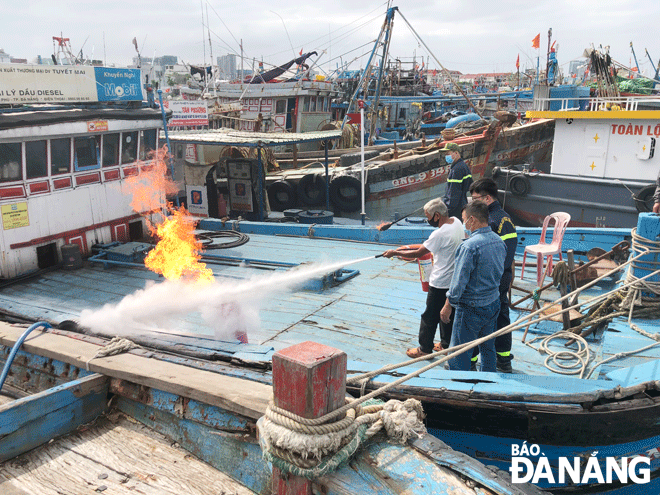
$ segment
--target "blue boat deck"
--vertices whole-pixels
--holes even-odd
[[[227,355],[261,354],[261,360],[269,360],[271,352],[300,342],[311,340],[343,350],[348,356],[350,371],[367,371],[407,360],[405,349],[416,346],[420,315],[424,308],[426,294],[422,291],[416,262],[370,258],[345,268],[359,270],[358,275],[334,286],[321,288],[328,281],[317,275],[295,290],[283,290],[281,277],[291,271],[290,264],[347,262],[380,254],[390,245],[372,242],[348,242],[335,239],[285,235],[250,234],[248,243],[236,248],[211,252],[220,256],[261,261],[253,264],[226,263],[218,259],[207,265],[213,271],[217,283],[240,301],[242,307],[258,309],[259,321],[247,329],[249,344],[238,344],[233,337],[224,335],[210,346]],[[81,311],[98,309],[107,304],[114,304],[150,283],[162,281],[161,277],[143,268],[86,263],[84,268],[73,271],[56,270],[25,281],[17,282],[0,289],[0,312],[59,323],[64,320],[79,320]],[[451,380],[451,388],[462,387],[475,391],[481,387],[506,385],[509,394],[528,393],[538,387],[552,393],[574,392],[599,389],[654,379],[660,346],[600,366],[591,376],[590,384],[576,378],[570,381],[544,367],[545,355],[521,342],[525,328],[513,332],[514,373],[527,375],[527,379],[516,378],[519,386],[513,387],[512,375],[452,372],[437,367],[409,383],[418,386],[441,387],[440,381]],[[606,331],[587,338],[592,355],[589,366],[622,352],[639,349],[654,342],[632,330],[624,319],[617,319]],[[163,335],[174,334],[214,338],[214,331],[205,320],[201,308],[197,311],[172,315]],[[562,328],[560,323],[546,321],[531,326],[527,340],[551,334]],[[587,298],[615,287],[614,280],[607,280],[587,292]],[[635,320],[637,325],[651,333],[660,326],[660,320]],[[533,266],[526,269],[523,286],[534,289],[536,271]],[[274,277],[273,281],[252,289],[255,278]],[[551,301],[559,297],[555,289],[543,292],[543,298]],[[429,364],[423,361],[399,372],[403,373]],[[512,321],[525,314],[512,310]],[[563,340],[554,345],[558,351],[564,349]],[[117,328],[117,334],[124,334],[127,328]],[[200,301],[207,288],[200,287]],[[176,306],[176,296],[172,295],[172,306]],[[472,380],[460,386],[460,380]],[[516,284],[520,283],[518,267]],[[542,377],[562,378],[556,381]],[[514,293],[514,300],[521,298]]]

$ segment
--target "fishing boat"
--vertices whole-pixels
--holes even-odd
[[[144,245],[129,244],[104,246],[81,267],[6,283],[0,292],[0,311],[13,321],[47,321],[60,329],[36,329],[19,350],[8,379],[14,388],[46,387],[48,396],[57,390],[50,387],[72,379],[100,382],[110,376],[109,390],[119,411],[156,430],[259,494],[269,490],[270,466],[262,460],[254,435],[254,420],[263,415],[275,378],[275,355],[313,339],[320,346],[344,350],[347,356],[347,388],[355,397],[416,398],[423,404],[428,431],[455,450],[518,478],[511,488],[489,488],[496,493],[515,493],[524,477],[517,470],[526,460],[531,466],[548,464],[547,472],[534,471],[528,479],[549,493],[653,493],[658,490],[657,369],[660,349],[655,338],[659,322],[655,312],[650,319],[614,314],[610,320],[586,322],[582,334],[557,335],[563,325],[517,301],[511,319],[522,318],[513,329],[514,374],[445,371],[443,353],[423,362],[406,360],[405,349],[415,344],[423,300],[417,265],[375,257],[391,245],[419,243],[429,236],[430,227],[394,226],[385,231],[363,226],[281,224],[205,219],[197,225],[208,241],[201,259],[219,283],[188,288],[177,284],[171,291],[157,274],[144,269]],[[592,285],[566,295],[585,313],[625,283],[614,260],[629,260],[624,251],[610,248],[631,239],[630,230],[569,228],[562,241],[578,265],[597,249],[614,252],[613,259],[600,266],[599,260],[569,274],[570,289],[584,276]],[[370,475],[360,474],[361,459],[320,482],[331,493],[343,493],[338,485],[365,493],[378,492],[390,479],[401,480],[400,470],[426,474],[428,465],[388,463],[404,450],[381,455],[381,443],[365,456]],[[400,485],[411,493],[450,492],[444,484],[416,474]],[[0,325],[1,359],[5,359],[25,331],[25,327]],[[514,301],[537,286],[535,270],[530,270],[513,286]],[[557,364],[543,352],[564,352],[569,339],[584,339],[579,348],[567,348],[579,357]],[[522,227],[518,232],[520,252],[539,241],[540,229]],[[652,244],[633,231],[631,256],[638,262]],[[102,352],[118,334],[133,343],[112,357]],[[642,214],[638,231],[643,236],[659,228],[656,216]],[[621,464],[624,459],[642,470],[626,471],[627,479],[612,472],[611,459]],[[556,301],[558,290],[546,287],[535,295],[537,305]],[[559,479],[560,459],[568,459],[573,471]],[[99,391],[88,382],[71,381],[72,386]],[[108,395],[101,390],[97,410],[105,409]],[[11,404],[0,409],[16,416],[24,413]],[[657,267],[647,267],[647,279],[658,280]],[[601,482],[595,470],[605,478],[609,471],[612,483]],[[442,454],[448,465],[456,464],[454,456]],[[140,472],[148,481],[156,472]],[[45,439],[60,434],[48,430]],[[20,457],[11,469],[20,468]]]
[[[237,323],[239,327],[217,327],[205,335],[180,329],[176,316],[160,330],[149,323],[128,340],[112,339],[77,325],[85,310],[102,307],[84,301],[121,302],[128,293],[161,285],[168,270],[145,271],[154,248],[147,233],[166,237],[157,229],[186,214],[165,202],[169,187],[167,159],[158,147],[158,131],[165,123],[162,112],[143,106],[139,71],[112,68],[19,66],[3,65],[0,120],[2,233],[2,297],[9,296],[17,284],[45,283],[47,277],[62,277],[55,292],[66,296],[54,313],[42,306],[50,296],[39,290],[21,300],[41,313],[37,321],[4,298],[0,310],[0,492],[14,495],[95,492],[162,494],[167,493],[270,493],[294,488],[332,493],[473,493],[475,486],[487,494],[534,493],[533,488],[511,486],[508,475],[488,468],[424,432],[420,403],[396,407],[408,420],[397,419],[399,442],[389,443],[376,423],[389,415],[384,404],[357,405],[345,414],[357,422],[334,430],[344,449],[325,455],[327,448],[295,450],[283,461],[259,442],[279,438],[268,424],[279,425],[275,412],[269,415],[269,399],[275,394],[274,407],[287,406],[278,394],[290,390],[291,371],[272,374],[269,369],[280,357],[304,367],[300,359],[270,345],[248,344],[247,326],[251,312],[228,300],[212,311],[211,320]],[[345,403],[346,354],[333,348],[344,378],[328,405],[329,412]],[[313,290],[329,274],[317,271],[317,277],[295,275]],[[188,277],[197,272],[186,267],[185,244],[174,258],[185,263],[177,269]],[[326,387],[301,386],[301,393],[326,394]],[[210,274],[231,280],[237,267],[230,261],[229,272]],[[309,461],[319,455],[329,458],[320,468]],[[282,263],[266,269],[294,268],[292,264]],[[286,386],[277,388],[272,379],[278,375]],[[232,361],[250,364],[244,369],[232,367]]]
[[[158,130],[164,126],[161,112],[142,104],[143,94],[139,70],[84,66],[54,66],[3,64],[0,68],[3,76],[0,82],[0,194],[3,221],[1,278],[10,278],[56,266],[61,259],[60,248],[69,245],[67,256],[79,257],[89,255],[93,244],[142,238],[146,230],[143,215],[145,209],[134,211],[126,194],[131,183],[153,172],[152,156],[159,146]]]
[[[533,107],[526,113],[528,118],[555,119],[555,135],[550,170],[534,171],[532,166],[496,169],[493,174],[498,183],[506,210],[520,223],[527,225],[540,225],[547,214],[556,211],[563,211],[571,214],[571,226],[599,226],[632,228],[636,225],[638,213],[652,211],[654,185],[660,162],[655,153],[656,141],[660,135],[659,113],[660,99],[647,93],[623,96],[622,78],[615,77],[621,65],[612,60],[606,48],[603,52],[593,49],[584,50],[595,79],[594,87],[585,94],[552,94],[553,86],[537,85],[534,89]]]
[[[438,140],[428,145],[404,151],[370,152],[376,156],[365,161],[364,172],[365,208],[367,217],[374,220],[388,219],[396,212],[411,212],[418,209],[431,198],[444,194],[449,166],[445,163],[443,147],[446,142]],[[337,216],[359,217],[362,203],[362,165],[360,152],[342,156],[343,166],[329,167],[329,161],[302,168],[268,173],[264,177],[271,209],[277,211],[300,208],[333,210]],[[180,158],[176,165],[192,171],[184,174],[195,184],[187,183],[186,187],[196,186],[206,188],[207,178],[212,175],[211,189],[217,188],[219,194],[228,196],[230,205],[234,191],[227,185],[226,161],[233,157],[221,157],[222,147],[264,148],[288,143],[336,139],[342,131],[323,131],[316,133],[276,135],[245,133],[227,130],[204,132],[177,132],[169,135],[174,146],[195,146],[204,150],[198,153],[198,162]],[[467,164],[471,167],[473,177],[477,178],[483,175],[495,141],[501,129],[497,124],[480,128],[478,133],[455,139]]]
[[[338,89],[333,81],[326,80],[324,76],[309,77],[309,67],[305,62],[318,53],[310,52],[284,64],[267,71],[255,69],[254,75],[239,81],[215,81],[209,76],[212,71],[212,66],[207,68],[208,75],[201,71],[202,78],[193,78],[190,83],[195,88],[182,88],[188,92],[185,103],[194,104],[199,102],[208,107],[208,129],[229,128],[241,131],[269,133],[303,133],[323,130],[332,120],[331,102],[338,95]],[[300,151],[312,150],[309,143],[302,143]],[[183,126],[183,128],[197,128],[193,126]],[[194,72],[201,72],[194,68]],[[230,116],[228,109],[232,111]]]

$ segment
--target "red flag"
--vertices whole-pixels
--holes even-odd
[[[533,38],[532,43],[532,47],[537,49],[540,48],[540,34],[541,33],[537,34],[535,38]]]
[[[302,57],[303,51],[302,47],[299,53],[300,57],[301,55]]]
[[[517,59],[516,64],[516,68],[519,69],[519,53]]]

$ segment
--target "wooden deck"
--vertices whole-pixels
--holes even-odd
[[[277,279],[271,284],[262,284],[258,291],[250,290],[250,279],[283,275],[287,268],[228,265],[220,262],[207,265],[213,270],[218,285],[227,288],[228,293],[241,293],[240,300],[248,308],[258,308],[258,317],[247,330],[250,344],[237,350],[234,342],[213,344],[216,348],[225,346],[229,358],[241,350],[263,353],[271,347],[275,350],[309,340],[344,350],[352,363],[365,363],[365,368],[406,361],[405,349],[416,346],[420,315],[424,309],[426,294],[421,291],[417,264],[394,260],[372,258],[345,268],[359,270],[359,275],[338,285],[320,290],[300,288],[284,291]],[[116,303],[150,283],[163,281],[159,276],[144,269],[116,266],[104,269],[102,265],[86,263],[84,268],[73,271],[55,271],[0,289],[0,312],[19,314],[32,319],[58,322],[69,319],[77,320],[84,309],[97,309],[108,303]],[[237,248],[212,251],[212,253],[242,259],[254,259],[277,263],[344,262],[376,255],[390,246],[371,242],[347,242],[329,239],[279,235],[250,234],[250,242]],[[616,329],[587,338],[597,361],[616,354],[621,349],[641,348],[651,341],[629,329],[623,322],[612,324]],[[514,372],[535,375],[557,376],[542,365],[545,356],[521,342],[524,328],[513,333]],[[212,339],[215,332],[204,319],[201,306],[197,311],[182,313],[172,312],[166,333],[201,336]],[[606,373],[620,367],[645,363],[658,358],[658,349],[651,349],[640,354],[607,364],[591,378],[605,377]],[[559,323],[543,323],[531,326],[527,340],[540,335],[548,335],[560,329]],[[523,286],[534,289],[535,269],[531,267],[526,271]],[[607,280],[591,294],[597,294],[614,287],[613,280]],[[638,323],[652,333],[658,319]],[[542,296],[551,301],[558,297],[557,290],[546,290]],[[115,331],[132,336],[127,323]],[[512,321],[522,314],[512,310]],[[318,275],[309,283],[322,283]],[[171,301],[173,307],[178,297],[173,293]],[[200,288],[201,301],[206,289]],[[234,340],[224,335],[223,340]]]
[[[102,492],[114,495],[179,495],[183,493],[191,495],[207,495],[213,486],[213,493],[223,493],[229,495],[249,495],[254,493],[218,470],[199,460],[166,438],[120,413],[111,413],[73,433],[4,463],[0,471],[0,492],[4,495],[79,495]]]

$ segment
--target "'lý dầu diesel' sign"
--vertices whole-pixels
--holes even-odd
[[[10,64],[0,64],[0,104],[59,103],[97,102],[114,101],[142,101],[142,92],[139,69],[125,69],[87,66],[65,66]]]

